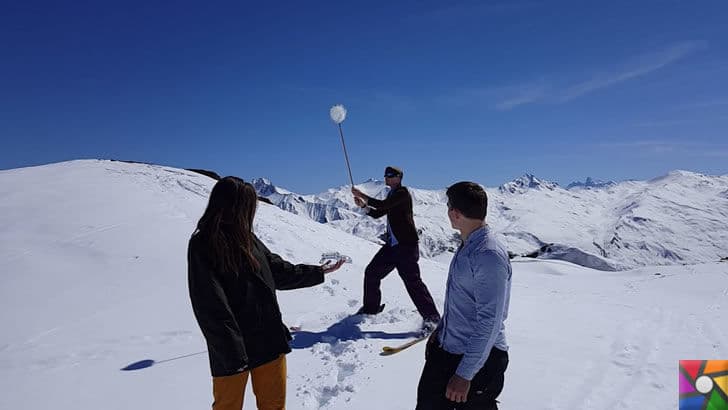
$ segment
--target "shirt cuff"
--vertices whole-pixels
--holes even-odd
[[[466,380],[471,381],[477,373],[479,369],[473,369],[472,366],[463,360],[462,359],[455,373],[455,374],[462,378]]]

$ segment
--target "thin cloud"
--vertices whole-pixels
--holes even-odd
[[[497,110],[509,110],[526,104],[539,103],[554,103],[559,104],[568,102],[593,92],[613,86],[649,74],[685,58],[691,54],[708,47],[705,41],[687,41],[674,44],[663,50],[642,55],[623,63],[620,67],[608,72],[596,73],[589,80],[561,87],[550,87],[541,85],[535,88],[529,85],[509,87],[518,91],[510,94],[502,95],[494,105]]]
[[[682,146],[686,144],[682,142],[671,141],[667,140],[634,140],[632,141],[613,141],[603,142],[596,144],[598,147],[605,148],[640,148],[658,146],[674,146],[678,145]]]
[[[728,115],[712,115],[697,119],[681,119],[659,120],[646,121],[633,124],[634,127],[647,128],[672,127],[688,124],[704,124],[728,119]],[[728,100],[725,104],[728,105]]]
[[[495,104],[495,108],[502,111],[507,111],[522,105],[536,102],[544,98],[547,90],[545,86],[529,86],[523,88],[514,96],[499,102]]]
[[[540,101],[548,95],[549,91],[549,86],[543,80],[535,82],[516,86],[494,87],[473,87],[457,89],[447,95],[438,98],[437,101],[447,104],[456,105],[465,105],[473,103],[483,104],[500,111],[507,111],[519,106]]]
[[[537,86],[535,87],[529,87],[524,89],[517,95],[506,100],[501,101],[495,104],[495,108],[501,111],[506,111],[511,110],[519,106],[536,102],[542,99],[546,94],[546,88],[541,86]]]
[[[633,141],[624,141],[604,142],[595,145],[601,149],[618,149],[636,151],[644,153],[658,155],[672,153],[678,153],[683,156],[702,157],[728,157],[728,145],[697,142],[686,142],[666,140],[637,140]]]
[[[641,141],[610,142],[597,144],[600,148],[625,149],[654,153],[655,154],[662,154],[676,151],[679,148],[684,148],[684,144],[670,141],[648,140]]]
[[[722,150],[717,150],[705,151],[702,156],[709,157],[728,158],[728,148],[726,148]]]
[[[699,122],[698,120],[690,119],[681,120],[677,119],[675,120],[649,121],[634,124],[634,126],[644,128],[662,127],[679,126],[677,125],[691,124]]]
[[[706,42],[683,42],[674,45],[662,51],[643,55],[624,65],[624,68],[610,73],[604,73],[595,75],[592,79],[569,87],[557,98],[557,102],[567,102],[592,92],[602,89],[639,77],[649,74],[664,67],[684,58],[692,53],[707,47]]]
[[[375,91],[368,101],[374,105],[381,107],[388,107],[393,110],[398,111],[414,111],[417,106],[414,99],[410,97],[385,91]]]
[[[710,100],[698,101],[691,103],[680,105],[677,109],[700,109],[718,107],[728,106],[728,98],[723,99],[714,99]]]
[[[286,92],[300,94],[307,94],[326,95],[337,94],[337,90],[330,87],[301,85],[285,84],[283,85],[279,85],[278,88]]]

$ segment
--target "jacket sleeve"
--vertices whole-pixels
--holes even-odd
[[[324,275],[323,270],[320,266],[316,265],[299,264],[295,265],[286,261],[278,255],[270,251],[262,242],[258,240],[267,259],[275,282],[276,289],[281,290],[289,290],[310,287],[320,284],[324,282]]]
[[[387,214],[387,211],[376,209],[371,207],[367,209],[367,215],[376,219],[377,219]]]
[[[226,296],[221,284],[213,273],[212,269],[203,262],[201,257],[193,248],[192,243],[188,252],[188,281],[190,298],[195,316],[206,340],[212,364],[219,369],[212,369],[216,376],[232,375],[238,373],[247,366],[248,359],[242,334],[238,324],[231,310]]]
[[[396,207],[407,201],[409,193],[405,188],[401,188],[393,192],[392,195],[385,199],[381,200],[367,196],[367,204],[370,208],[368,210],[367,215],[377,219],[387,214],[391,209]]]

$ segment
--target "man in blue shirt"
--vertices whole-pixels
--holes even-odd
[[[426,361],[418,387],[417,410],[436,409],[475,409],[484,410],[497,409],[497,398],[503,389],[505,371],[508,363],[508,346],[506,342],[504,322],[508,313],[512,272],[507,250],[497,239],[485,222],[487,210],[487,195],[481,186],[472,182],[458,182],[447,189],[448,214],[452,227],[460,231],[462,242],[452,260],[448,275],[444,312],[442,319],[428,341],[426,349]]]

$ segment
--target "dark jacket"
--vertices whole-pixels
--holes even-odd
[[[367,196],[368,204],[372,209],[368,210],[368,215],[374,218],[379,218],[384,215],[388,215],[388,221],[391,226],[392,231],[398,242],[402,244],[416,244],[418,241],[418,235],[413,218],[413,205],[412,198],[406,187],[400,185],[392,191],[386,199],[380,200],[373,198]]]
[[[244,368],[251,369],[276,359],[280,355],[291,351],[289,344],[291,336],[282,319],[275,291],[313,286],[324,282],[324,273],[320,266],[310,265],[293,265],[270,251],[258,238],[254,237],[254,256],[260,264],[259,270],[248,269],[244,272],[226,273],[211,269],[210,257],[199,233],[195,233],[189,241],[188,254],[188,278],[189,292],[194,313],[207,343],[212,377],[234,375]]]

